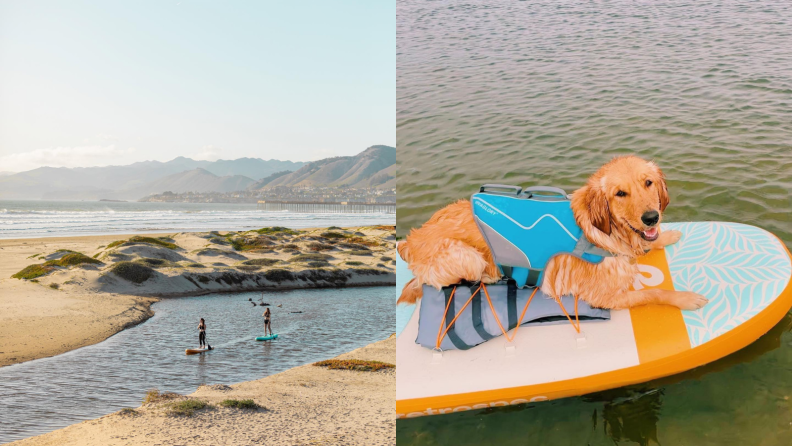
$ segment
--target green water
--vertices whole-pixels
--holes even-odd
[[[664,221],[735,221],[759,226],[773,232],[792,247],[792,3],[779,1],[713,3],[691,1],[660,5],[655,2],[465,2],[400,0],[397,5],[397,131],[398,191],[397,232],[400,237],[429,218],[440,207],[474,192],[481,183],[494,182],[523,185],[554,185],[573,191],[600,165],[615,155],[633,153],[656,161],[666,172],[671,199]],[[646,444],[679,445],[722,444],[792,445],[792,335],[788,334],[789,318],[758,343],[715,364],[668,380],[591,396],[513,408],[400,421],[396,424],[399,444],[547,444],[551,445]]]

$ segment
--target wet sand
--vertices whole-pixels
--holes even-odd
[[[168,402],[141,406],[128,414],[120,412],[77,424],[63,429],[9,444],[21,446],[78,445],[82,446],[141,445],[278,445],[282,444],[297,445],[335,444],[354,445],[395,445],[395,369],[375,372],[361,372],[342,370],[330,370],[308,364],[258,380],[231,385],[202,386],[187,398],[206,402],[213,406],[198,411],[191,417],[168,415],[163,411]],[[361,359],[395,363],[395,336],[342,355],[338,359]],[[225,399],[252,399],[264,409],[252,410],[222,408],[216,404]]]

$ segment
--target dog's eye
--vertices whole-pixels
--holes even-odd
[[[623,197],[627,195],[627,193],[621,190],[619,190],[615,195],[618,197]]]
[[[646,180],[646,187],[650,187],[653,183],[651,180]]]

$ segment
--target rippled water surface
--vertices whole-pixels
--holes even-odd
[[[26,200],[0,200],[0,239],[136,233],[176,231],[245,230],[267,226],[282,226],[298,228],[338,226],[343,227],[394,223],[394,214],[317,214],[289,212],[266,212],[256,210],[256,204],[208,203],[105,202]]]
[[[512,184],[554,185],[574,190],[601,164],[616,154],[634,153],[657,161],[667,174],[672,201],[665,218],[669,221],[709,220],[736,221],[757,225],[776,233],[792,247],[792,220],[790,216],[792,181],[792,3],[785,1],[733,2],[589,2],[435,1],[399,0],[397,8],[397,128],[399,173],[397,222],[399,235],[424,222],[436,209],[456,199],[469,196],[481,183],[497,181]]]
[[[434,1],[400,0],[397,4],[397,157],[399,162],[397,228],[400,237],[427,220],[435,210],[454,200],[470,196],[481,183],[492,182],[525,185],[555,185],[574,191],[597,167],[615,155],[633,153],[657,161],[666,173],[672,200],[665,221],[736,221],[764,227],[792,245],[792,3],[784,1],[732,2],[590,2]],[[758,343],[717,363],[671,379],[585,397],[506,409],[398,421],[398,444],[535,444],[564,445],[647,444],[678,445],[792,445],[792,340],[789,317]]]
[[[0,443],[47,432],[81,421],[104,415],[125,407],[139,407],[146,390],[153,388],[180,393],[191,393],[201,384],[228,384],[261,378],[300,365],[331,357],[388,337],[394,330],[393,300],[395,290],[391,287],[358,288],[290,291],[265,294],[264,302],[271,303],[273,331],[281,336],[273,342],[256,342],[253,337],[263,334],[263,307],[251,305],[247,298],[260,299],[261,293],[242,293],[162,300],[154,305],[155,316],[143,324],[121,332],[101,343],[57,356],[0,368]],[[207,322],[207,340],[216,350],[200,355],[186,356],[183,350],[198,346],[197,326],[200,316]]]

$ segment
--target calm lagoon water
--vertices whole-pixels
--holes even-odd
[[[261,378],[301,365],[332,357],[386,338],[394,332],[393,302],[395,297],[393,287],[353,288],[267,292],[262,299],[271,305],[273,331],[281,336],[272,342],[256,342],[254,338],[263,334],[263,307],[251,305],[248,298],[258,301],[262,293],[246,293],[163,299],[153,305],[155,316],[142,324],[123,331],[100,343],[56,356],[0,368],[0,443],[44,433],[128,407],[139,407],[146,390],[153,388],[185,394],[193,392],[200,384],[229,384]],[[216,350],[204,354],[187,356],[183,350],[198,346],[197,323],[202,316],[207,321],[207,340]]]
[[[792,247],[792,3],[782,1],[734,2],[588,2],[436,1],[400,0],[397,4],[397,134],[398,188],[397,233],[402,236],[428,219],[435,210],[457,199],[469,197],[483,183],[560,186],[572,192],[600,165],[615,155],[633,153],[656,161],[666,172],[671,198],[665,221],[735,221],[764,227]],[[715,364],[666,380],[583,397],[525,406],[398,421],[397,438],[400,445],[485,444],[610,445],[614,444],[711,445],[792,445],[792,339],[789,316],[758,343]]]

